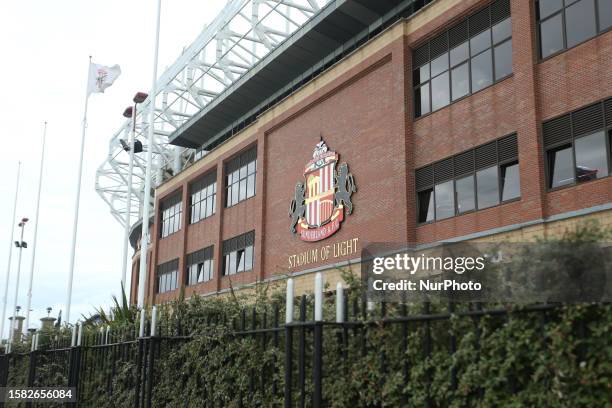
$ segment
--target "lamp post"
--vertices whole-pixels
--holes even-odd
[[[23,249],[27,248],[27,243],[23,241],[24,231],[25,226],[29,219],[24,217],[18,225],[21,229],[20,236],[20,241],[15,241],[15,246],[19,249],[17,274],[16,279],[14,300],[13,315],[12,323],[15,325],[17,320],[17,304],[19,291],[20,275],[21,263],[22,257],[22,253]],[[9,338],[9,343],[11,350],[14,339],[14,335],[15,327],[11,327]]]
[[[139,141],[136,145],[135,134],[137,111],[137,104],[144,102],[148,96],[146,93],[141,92],[137,92],[133,99],[134,105],[126,108],[123,114],[124,117],[132,119],[132,126],[129,146],[122,140],[121,140],[124,150],[129,152],[128,186],[126,205],[126,213],[125,230],[123,254],[122,260],[123,262],[121,282],[123,290],[126,291],[126,276],[128,260],[128,254],[129,240],[131,211],[133,167],[134,153],[138,153],[142,152],[142,145]]]

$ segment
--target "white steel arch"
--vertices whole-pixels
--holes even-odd
[[[153,181],[156,186],[170,175],[178,173],[205,152],[168,145],[168,137],[192,116],[200,111],[293,33],[309,21],[327,4],[334,0],[230,0],[215,19],[161,76],[158,81],[154,123],[153,164]],[[144,187],[144,178],[146,163],[144,154],[134,154],[132,198],[127,196],[129,153],[123,150],[120,140],[129,141],[132,120],[127,120],[110,140],[107,158],[99,167],[96,174],[96,191],[109,206],[111,213],[120,224],[125,227],[127,212],[131,211],[132,220],[139,220],[142,212],[142,205],[145,200]],[[136,139],[142,141],[146,152],[149,104],[151,97],[139,105],[136,120]],[[153,205],[153,197],[149,196],[149,205]]]

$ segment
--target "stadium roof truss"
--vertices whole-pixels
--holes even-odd
[[[148,116],[151,97],[140,105],[136,117],[136,139],[142,142],[145,149],[153,148],[153,185],[158,185],[166,178],[181,171],[205,152],[168,144],[171,135],[194,115],[202,110],[297,30],[305,25],[333,0],[229,0],[224,8],[216,18],[163,74],[158,81],[158,90],[155,100],[154,141],[153,146],[147,146]],[[132,197],[128,197],[129,153],[122,148],[121,139],[129,141],[132,124],[130,119],[126,121],[110,140],[107,159],[99,166],[96,175],[96,191],[109,206],[115,219],[125,227],[128,212],[138,221],[145,200],[144,181],[146,162],[144,154],[134,154]],[[149,206],[153,203],[153,196],[149,193]]]

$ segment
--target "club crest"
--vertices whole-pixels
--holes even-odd
[[[339,156],[336,152],[330,151],[322,138],[320,142],[315,146],[312,159],[306,164],[304,172],[304,182],[298,182],[295,187],[294,196],[289,209],[289,216],[291,220],[291,232],[299,235],[303,241],[312,242],[322,240],[332,235],[339,229],[344,217],[344,208],[346,207],[348,215],[352,213],[353,207],[351,196],[357,189],[352,175],[348,170],[347,163],[339,163]]]

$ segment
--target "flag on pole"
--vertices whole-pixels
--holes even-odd
[[[105,89],[111,86],[121,73],[120,65],[107,66],[91,63],[90,64],[88,83],[88,96],[92,93],[103,93]]]

